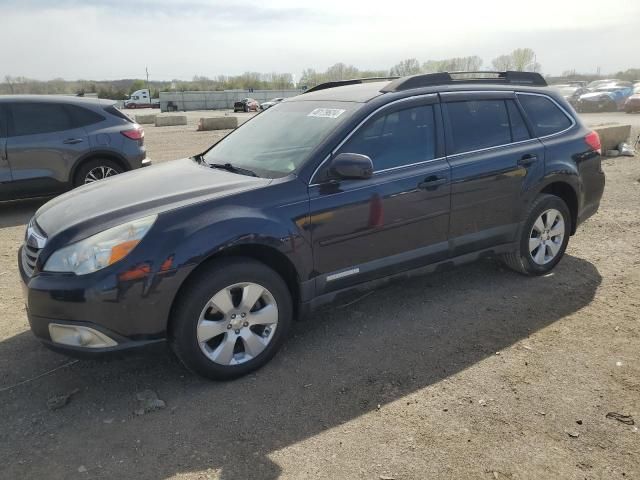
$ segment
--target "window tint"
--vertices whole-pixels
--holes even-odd
[[[518,94],[518,98],[533,126],[536,136],[542,136],[549,135],[566,129],[571,126],[571,120],[560,110],[556,104],[546,97],[537,95]]]
[[[111,106],[104,107],[104,110],[109,113],[130,123],[134,123],[134,122],[129,116],[122,112],[117,108],[113,105],[109,105]]]
[[[13,134],[17,136],[26,135],[39,134],[67,130],[73,128],[70,116],[62,104],[36,103],[27,102],[12,105],[13,125]]]
[[[504,100],[480,100],[476,101],[466,101],[446,103],[450,123],[453,148],[453,153],[460,153],[507,144],[511,142],[511,132],[507,110]]]
[[[67,105],[66,107],[71,115],[72,122],[75,127],[82,127],[94,124],[104,120],[104,117],[92,111],[85,108],[74,105]]]
[[[435,131],[433,105],[410,108],[390,113],[377,118],[361,129],[340,149],[341,152],[356,153],[367,155],[371,158],[376,171],[433,159],[435,155]]]
[[[7,124],[5,107],[4,106],[0,104],[0,138],[6,137],[7,135]]]
[[[507,106],[511,127],[512,141],[514,142],[526,140],[530,138],[530,135],[523,118],[516,104],[513,100],[507,100]]]

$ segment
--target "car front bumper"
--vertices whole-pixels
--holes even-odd
[[[118,280],[118,273],[106,272],[80,276],[70,274],[42,273],[29,277],[25,271],[21,260],[22,246],[17,257],[27,315],[32,332],[41,342],[52,349],[74,356],[92,356],[149,346],[165,340],[169,314],[174,297],[184,277],[176,272],[161,278],[146,277],[133,281]]]

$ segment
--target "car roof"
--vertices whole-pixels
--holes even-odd
[[[392,95],[397,98],[398,93],[385,93],[380,90],[389,85],[390,81],[378,81],[328,88],[303,94],[287,99],[287,101],[339,101],[365,103],[384,95]],[[464,91],[512,91],[538,93],[547,92],[551,90],[548,86],[532,86],[516,84],[503,84],[486,82],[486,83],[461,82],[457,84],[444,84],[405,90],[401,92],[402,96],[422,95],[432,93]]]
[[[100,99],[96,97],[82,97],[67,95],[28,95],[0,95],[0,103],[25,103],[29,102],[46,103],[62,103],[89,106],[108,105],[115,104],[115,101],[106,99]]]

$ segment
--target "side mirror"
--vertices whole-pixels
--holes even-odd
[[[335,177],[346,179],[366,179],[371,178],[373,171],[373,164],[371,158],[365,155],[353,153],[341,153],[332,159],[330,167],[330,174]]]

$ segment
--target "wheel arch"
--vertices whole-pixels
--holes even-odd
[[[171,332],[171,324],[173,320],[175,307],[183,291],[188,288],[190,283],[201,271],[205,270],[218,260],[235,258],[240,259],[246,258],[258,261],[269,267],[281,276],[291,294],[294,318],[298,317],[300,310],[301,290],[298,272],[293,262],[283,253],[274,247],[257,243],[230,246],[215,253],[206,258],[191,271],[181,283],[172,301],[167,322],[167,332]]]
[[[122,168],[124,172],[131,170],[131,167],[124,157],[112,151],[96,150],[97,151],[92,151],[81,157],[74,163],[69,176],[69,183],[73,185],[76,174],[82,165],[89,161],[97,159],[107,159],[115,162]]]
[[[575,233],[577,228],[578,208],[579,210],[578,199],[578,195],[574,187],[570,183],[563,181],[553,181],[542,188],[539,193],[551,194],[560,198],[566,203],[571,215],[571,236]]]

